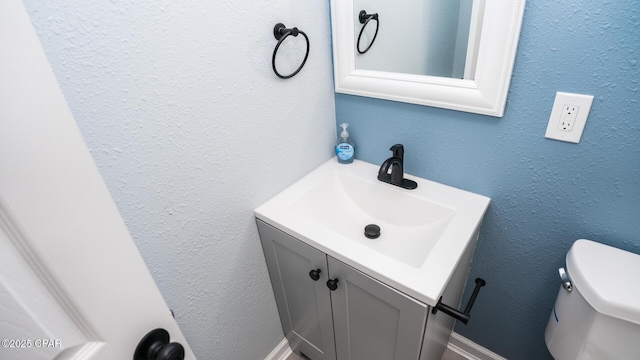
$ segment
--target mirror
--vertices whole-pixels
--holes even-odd
[[[477,56],[477,40],[480,34],[485,0],[396,0],[392,2],[379,0],[353,0],[355,13],[359,15],[354,28],[356,48],[368,50],[356,52],[356,68],[358,69],[468,79],[472,78]],[[360,14],[365,11],[365,19],[363,23]]]
[[[331,0],[335,92],[418,104],[501,117],[504,111],[526,0],[400,0],[391,2],[380,0]],[[364,16],[359,15],[364,10]]]

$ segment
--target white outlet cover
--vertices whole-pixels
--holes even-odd
[[[561,92],[557,92],[549,120],[545,136],[546,138],[575,143],[579,143],[588,117],[593,100],[593,96],[589,95],[577,94]],[[567,118],[563,119],[563,109],[566,107],[576,107],[578,111],[574,114],[575,118],[572,126],[568,128],[560,126],[561,122]],[[571,118],[574,119],[573,115]]]

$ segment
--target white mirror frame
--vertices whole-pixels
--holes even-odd
[[[331,0],[331,10],[335,92],[398,101],[499,117],[503,116],[516,53],[525,5],[525,0],[486,0],[475,74],[472,80],[468,80],[419,75],[356,69],[356,57],[354,32],[356,15],[354,9],[353,0]]]

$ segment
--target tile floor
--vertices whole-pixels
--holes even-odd
[[[441,360],[467,360],[466,358],[448,349],[447,349],[444,354]],[[285,360],[306,360],[303,358],[299,358],[296,354],[292,354]]]

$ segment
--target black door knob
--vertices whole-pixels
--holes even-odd
[[[335,279],[329,279],[326,283],[327,287],[332,291],[335,291],[337,288],[338,287],[337,284],[339,280],[337,278]]]
[[[158,328],[150,332],[141,340],[136,349],[134,355],[133,360],[184,360],[185,356],[185,351],[183,346],[178,343],[169,343],[170,338],[169,334],[165,329]]]
[[[315,281],[319,280],[321,271],[321,269],[316,269],[318,270],[311,270],[309,273],[310,278]]]

